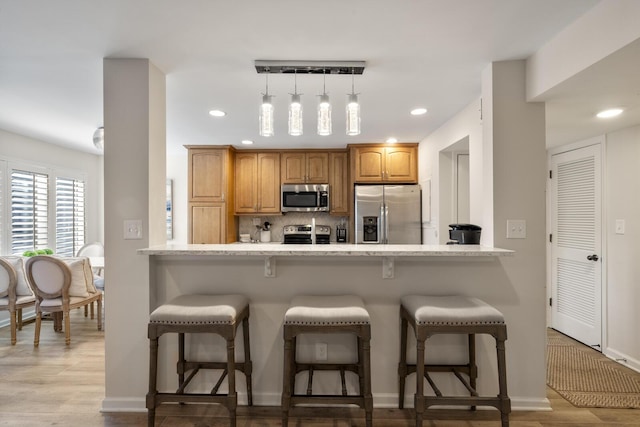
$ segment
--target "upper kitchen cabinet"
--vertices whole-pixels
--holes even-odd
[[[417,183],[417,170],[418,144],[413,143],[411,144],[400,144],[394,145],[374,144],[351,145],[350,148],[352,170],[354,174],[353,183]]]
[[[329,153],[324,151],[289,151],[281,153],[281,184],[294,184],[317,183],[325,184],[329,182]]]
[[[330,196],[330,214],[344,216],[349,214],[348,182],[349,172],[348,154],[347,151],[342,151],[338,152],[329,152],[329,174]]]
[[[235,183],[235,214],[275,214],[280,213],[280,155],[278,151],[260,152],[242,152],[236,154]]]
[[[234,202],[233,183],[233,166],[235,151],[231,146],[185,146],[188,150],[188,243],[207,244],[230,243],[236,241],[237,225],[233,211]]]
[[[229,177],[233,174],[232,159],[232,148],[228,147],[222,147],[210,148],[206,146],[187,146],[189,155],[188,172],[189,179],[188,186],[188,197],[190,201],[224,202],[227,198],[229,194],[229,183],[233,181]]]

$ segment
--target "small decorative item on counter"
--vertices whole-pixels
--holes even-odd
[[[267,231],[271,229],[270,228],[271,224],[267,221],[265,221],[262,228],[263,231]]]
[[[250,243],[251,239],[250,238],[250,234],[246,233],[248,234],[241,234],[239,235],[240,239],[240,242],[245,243]]]

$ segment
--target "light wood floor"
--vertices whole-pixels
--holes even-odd
[[[10,346],[10,328],[0,328],[0,426],[77,426],[81,427],[104,426],[146,426],[146,414],[103,414],[99,412],[104,393],[104,333],[96,330],[96,322],[83,317],[81,309],[72,313],[71,326],[72,344],[68,347],[64,345],[64,334],[53,332],[51,322],[44,322],[39,349],[33,349],[33,324],[26,325],[18,335],[18,345]],[[514,412],[511,416],[511,427],[579,427],[600,426],[619,427],[640,426],[640,410],[616,410],[575,408],[549,388],[547,394],[553,408],[552,412]],[[190,426],[228,426],[225,409],[212,405],[166,405],[158,410],[156,426],[167,427]],[[290,420],[290,426],[303,427],[332,427],[363,426],[363,413],[360,409],[346,410],[299,409]],[[423,425],[427,427],[480,427],[499,426],[497,411],[483,410],[472,412],[467,411],[429,410]],[[279,407],[240,407],[237,427],[272,427],[281,425]],[[374,425],[384,427],[412,427],[411,410],[375,409],[374,414]]]

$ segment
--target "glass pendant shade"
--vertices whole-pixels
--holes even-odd
[[[299,94],[292,94],[291,102],[289,106],[288,127],[288,131],[289,135],[295,136],[299,136],[303,134],[303,110]]]
[[[269,137],[274,135],[274,116],[272,100],[272,95],[263,95],[263,101],[260,107],[259,116],[259,134],[265,137]]]
[[[322,136],[331,135],[332,131],[331,118],[331,107],[328,96],[325,92],[324,94],[320,96],[320,101],[318,105],[318,114],[317,133]]]
[[[95,147],[100,150],[103,150],[104,146],[104,128],[102,127],[98,127],[100,128],[97,128],[93,135],[93,142]]]
[[[348,95],[348,99],[346,109],[346,135],[352,136],[359,135],[361,131],[360,108],[357,95],[352,93]]]

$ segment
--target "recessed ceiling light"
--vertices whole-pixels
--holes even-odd
[[[397,138],[391,137],[386,140],[387,143],[393,144],[398,142]]]
[[[210,110],[209,113],[211,116],[216,117],[222,117],[226,115],[226,114],[224,111],[220,110]]]
[[[410,111],[411,115],[423,115],[427,113],[427,109],[425,108],[419,107],[421,108],[416,108]]]
[[[617,108],[613,108],[615,109],[611,109],[600,111],[597,115],[598,118],[611,118],[620,115],[623,111],[624,110]]]
[[[247,145],[252,145],[254,142],[251,140],[242,140],[241,143]]]

